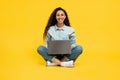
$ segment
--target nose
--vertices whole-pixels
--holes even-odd
[[[62,18],[61,14],[59,17],[60,18]]]

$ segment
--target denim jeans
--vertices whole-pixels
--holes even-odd
[[[71,60],[75,61],[82,52],[83,50],[81,46],[79,45],[77,46],[73,48],[72,47],[71,54],[65,56],[70,60]],[[48,55],[48,49],[47,48],[43,46],[39,46],[37,50],[40,55],[47,61],[47,60],[52,61],[52,59],[56,56],[52,56]]]

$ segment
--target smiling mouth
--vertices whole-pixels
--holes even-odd
[[[59,19],[59,21],[63,21],[63,19]]]

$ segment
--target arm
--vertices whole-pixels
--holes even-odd
[[[71,44],[71,48],[75,47],[76,45],[76,41],[75,32],[73,31],[69,36],[69,37]]]
[[[46,39],[45,46],[48,47],[48,42],[51,38],[50,34],[48,33],[47,32]]]

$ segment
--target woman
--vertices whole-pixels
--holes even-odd
[[[37,50],[40,55],[47,61],[47,64],[48,66],[53,65],[57,65],[67,67],[73,67],[75,61],[82,52],[82,47],[78,45],[76,45],[76,41],[74,29],[72,28],[71,28],[67,13],[63,8],[59,7],[55,9],[52,13],[49,19],[47,24],[43,35],[45,40],[46,40],[46,47],[44,46],[39,46]],[[70,40],[71,44],[71,53],[70,55],[62,56],[52,56],[48,55],[47,42],[49,40]]]

